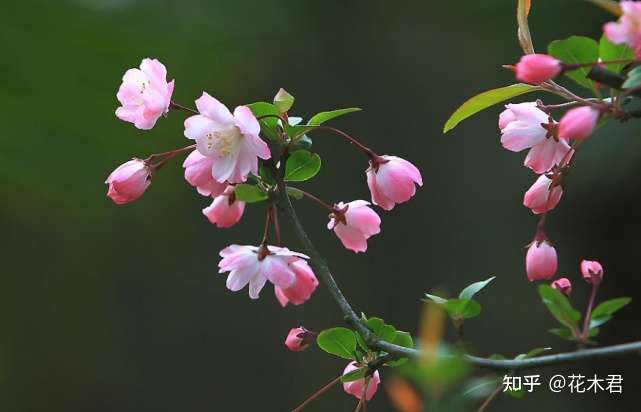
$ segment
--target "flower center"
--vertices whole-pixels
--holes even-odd
[[[239,141],[243,137],[238,127],[235,126],[227,130],[219,131],[221,130],[209,132],[205,134],[205,141],[207,150],[215,153],[220,157],[225,157],[235,152]]]

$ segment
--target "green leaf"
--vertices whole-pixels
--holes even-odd
[[[579,64],[596,62],[599,57],[599,46],[596,41],[590,38],[582,36],[570,36],[568,38],[551,42],[548,47],[548,54],[558,59],[567,64]],[[580,85],[593,91],[595,90],[593,82],[586,77],[591,68],[590,66],[578,68],[567,72],[564,74]]]
[[[537,356],[544,352],[548,351],[552,349],[551,347],[540,347],[531,350],[526,354],[526,358],[532,358]]]
[[[425,296],[429,299],[433,301],[435,303],[441,305],[447,303],[448,300],[435,295],[430,295],[432,294],[425,293]]]
[[[364,377],[367,371],[367,368],[363,367],[364,368],[357,369],[347,373],[347,374],[342,375],[341,380],[343,382],[350,382],[355,381]]]
[[[533,91],[542,90],[539,86],[524,84],[519,83],[486,91],[472,97],[463,103],[449,118],[446,122],[443,129],[444,134],[457,126],[460,122],[481,111],[496,104],[517,96]]]
[[[271,185],[276,185],[276,182],[272,175],[271,171],[263,164],[261,164],[259,170],[259,175],[263,181]]]
[[[365,323],[370,330],[376,335],[379,336],[382,329],[385,323],[384,322],[381,318],[375,317],[371,317],[365,321]]]
[[[319,126],[299,125],[289,125],[286,127],[287,135],[288,135],[290,139],[295,140],[299,139],[300,137],[313,130],[317,128]]]
[[[412,336],[407,332],[403,331],[396,331],[396,336],[393,342],[394,344],[408,348],[412,348],[414,347],[413,340]]]
[[[355,359],[355,352],[357,343],[355,333],[349,329],[341,327],[337,327],[322,331],[317,337],[317,345],[326,352],[347,359]]]
[[[302,199],[304,196],[303,192],[299,189],[293,187],[287,186],[286,189],[287,193],[289,196],[298,200]]]
[[[273,141],[278,141],[278,125],[279,119],[273,116],[280,116],[280,112],[276,106],[270,103],[264,102],[256,102],[247,105],[250,109],[256,118],[263,117],[264,118],[258,120],[261,127],[261,133]]]
[[[622,86],[623,89],[631,89],[637,87],[641,85],[641,66],[639,66],[634,68],[627,73],[627,78],[624,82]]]
[[[547,285],[540,285],[538,289],[541,299],[553,316],[562,324],[572,329],[577,327],[577,323],[581,316],[579,312],[573,308],[565,295]]]
[[[521,388],[517,390],[511,389],[505,392],[508,394],[508,395],[514,398],[519,399],[523,398],[525,394],[525,390]]]
[[[364,351],[369,352],[370,350],[370,349],[367,345],[367,344],[363,338],[360,334],[361,333],[356,333],[355,336],[356,337],[358,346],[360,346]]]
[[[610,316],[630,303],[632,299],[628,297],[621,297],[605,301],[596,306],[592,312],[591,319],[594,319],[605,316]]]
[[[304,150],[298,150],[293,152],[287,160],[284,179],[286,181],[304,181],[313,178],[319,171],[321,167],[321,159],[317,154]]]
[[[444,307],[451,317],[456,318],[469,319],[478,316],[481,312],[481,305],[477,302],[471,299],[449,299],[444,305]]]
[[[613,318],[612,317],[612,316],[607,315],[603,315],[603,316],[596,317],[592,317],[589,326],[589,328],[595,328],[600,326],[606,323]]]
[[[634,52],[625,44],[616,45],[609,41],[605,35],[603,35],[600,40],[599,45],[599,57],[604,61],[608,61],[630,59],[634,59]],[[616,73],[620,73],[625,65],[625,63],[618,63],[614,64],[608,64],[605,66],[607,69]]]
[[[354,107],[352,108],[347,108],[330,111],[322,112],[316,114],[309,120],[307,124],[311,126],[317,126],[325,122],[340,116],[359,111],[363,110],[362,109]]]
[[[290,110],[294,103],[295,98],[284,89],[280,88],[273,100],[275,106],[280,113],[284,113]]]
[[[247,184],[239,184],[235,186],[234,191],[236,198],[247,203],[251,203],[263,201],[268,198],[267,194],[261,190],[258,186]]]
[[[572,334],[571,330],[567,328],[552,328],[554,329],[549,329],[548,332],[553,334],[563,339],[572,341],[574,340],[574,336]]]
[[[486,286],[496,277],[494,276],[486,280],[473,283],[463,289],[459,295],[459,298],[464,299],[470,299],[477,293]]]

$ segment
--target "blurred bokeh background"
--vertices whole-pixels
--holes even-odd
[[[2,3],[0,10],[0,188],[1,269],[0,304],[0,409],[9,412],[56,411],[280,411],[289,410],[341,371],[345,364],[314,349],[301,353],[289,353],[282,343],[289,328],[303,324],[314,331],[342,323],[341,315],[323,287],[304,306],[281,308],[268,287],[258,301],[250,301],[245,291],[233,294],[224,287],[224,276],[217,274],[218,250],[231,243],[253,244],[261,238],[262,206],[248,206],[243,222],[230,230],[216,230],[199,211],[210,203],[184,182],[180,160],[162,169],[141,201],[118,208],[106,197],[105,176],[125,160],[185,145],[181,113],[172,113],[146,133],[114,118],[116,91],[123,73],[146,56],[161,59],[176,82],[174,101],[189,105],[205,90],[231,106],[271,98],[280,86],[296,96],[295,114],[307,117],[318,111],[358,105],[366,110],[335,122],[380,152],[407,157],[421,168],[426,184],[412,201],[383,216],[382,234],[371,239],[367,254],[356,255],[343,249],[326,227],[326,212],[309,203],[296,203],[304,222],[356,309],[382,317],[402,329],[417,332],[423,292],[438,289],[455,293],[467,284],[496,274],[495,283],[478,295],[484,314],[466,325],[466,334],[477,354],[516,354],[538,346],[552,346],[556,352],[573,348],[545,331],[556,324],[542,306],[523,269],[524,245],[531,240],[536,219],[520,202],[535,176],[521,165],[524,156],[501,149],[496,124],[500,107],[493,108],[442,136],[444,119],[466,98],[482,90],[514,81],[499,65],[518,60],[513,0],[486,0],[481,2],[287,1],[22,0]],[[641,227],[641,127],[632,123],[603,127],[588,143],[576,162],[562,202],[550,217],[548,233],[560,254],[560,272],[575,281],[574,305],[583,308],[589,291],[578,277],[578,262],[585,257],[600,259],[607,271],[601,297],[632,296],[635,301],[602,329],[601,345],[638,340],[641,297],[638,265]],[[624,394],[554,394],[543,388],[520,401],[501,396],[489,410],[639,410],[640,358],[623,358],[536,370],[545,378],[558,373],[623,374]],[[366,158],[332,135],[317,134],[313,146],[325,162],[319,177],[304,186],[327,200],[367,199]],[[612,17],[581,0],[535,1],[530,21],[536,46],[542,50],[550,40],[578,34],[599,38],[602,24]],[[310,406],[308,411],[353,410],[355,400],[336,389]],[[372,411],[393,410],[384,390],[368,408]],[[288,246],[300,249],[291,231],[285,230]]]

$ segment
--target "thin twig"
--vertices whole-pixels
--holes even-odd
[[[299,412],[310,403],[328,390],[340,381],[342,376],[339,376],[324,386],[308,398],[296,408],[291,411],[293,412]]]
[[[484,412],[487,408],[490,403],[500,394],[503,387],[503,385],[499,384],[495,390],[489,395],[481,405],[478,410],[478,412]]]

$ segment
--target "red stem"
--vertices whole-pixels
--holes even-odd
[[[170,104],[169,108],[172,109],[185,112],[190,114],[194,114],[196,115],[200,113],[198,111],[171,101]]]
[[[592,311],[596,298],[599,286],[599,283],[592,283],[592,289],[591,294],[588,303],[584,319],[583,331],[581,335],[581,339],[584,343],[588,339],[589,335],[589,328],[591,315]]]
[[[324,386],[312,395],[297,407],[291,411],[293,412],[299,412],[310,403],[330,389],[331,387],[340,382],[342,376],[339,376]]]
[[[314,130],[326,130],[331,131],[347,140],[348,141],[366,154],[371,158],[375,160],[380,157],[372,150],[361,143],[355,138],[351,136],[339,129],[329,126],[319,126]]]

